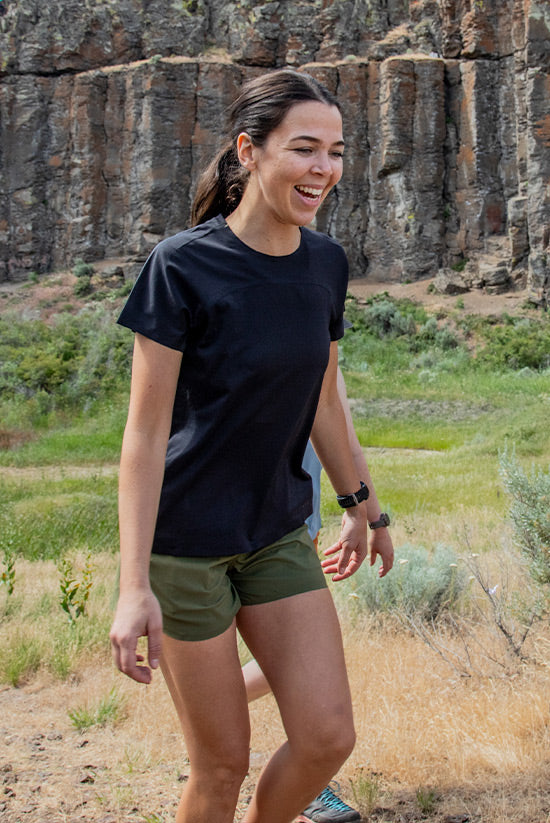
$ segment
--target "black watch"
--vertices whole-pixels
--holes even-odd
[[[339,505],[343,508],[348,508],[356,506],[361,502],[366,500],[369,496],[369,490],[366,484],[361,480],[360,488],[356,493],[345,495],[337,495],[336,499]]]
[[[369,522],[369,526],[372,530],[380,528],[390,526],[390,518],[388,514],[384,512],[382,512],[377,520],[372,522]]]

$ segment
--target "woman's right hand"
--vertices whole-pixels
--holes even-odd
[[[113,659],[118,669],[137,682],[148,684],[152,681],[152,670],[158,668],[162,643],[162,616],[160,606],[152,591],[148,589],[131,590],[120,594],[115,615],[110,634]],[[145,657],[137,652],[138,639],[146,635],[148,651],[147,658],[149,665],[141,665]]]

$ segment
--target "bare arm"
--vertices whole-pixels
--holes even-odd
[[[149,580],[149,562],[163,476],[166,450],[170,430],[173,404],[181,362],[181,353],[168,348],[138,334],[135,340],[129,413],[124,435],[121,455],[119,485],[120,569],[120,595],[111,632],[111,639],[114,661],[120,670],[137,681],[147,683],[151,681],[151,670],[146,666],[139,665],[144,658],[136,652],[139,637],[148,636],[148,660],[151,668],[157,668],[161,647],[162,619],[159,605],[151,590]]]
[[[356,435],[348,399],[344,378],[338,367],[337,380],[338,391],[346,420],[348,440],[355,466],[360,477],[369,489],[369,497],[366,504],[369,523],[379,519],[381,509],[363,450]],[[375,530],[370,530],[368,538],[369,548],[370,566],[375,564],[377,555],[381,556],[381,565],[378,573],[381,578],[393,567],[394,553],[392,539],[386,526]],[[328,560],[323,563],[326,573],[332,572],[332,561]]]
[[[352,453],[348,436],[345,413],[338,390],[337,378],[338,366],[338,355],[337,342],[331,344],[329,363],[326,370],[316,415],[311,435],[313,445],[336,493],[340,495],[351,494],[359,489],[361,478],[357,470]],[[340,538],[334,548],[334,580],[346,579],[357,570],[367,555],[368,551],[367,536],[367,513],[366,502],[344,511]]]

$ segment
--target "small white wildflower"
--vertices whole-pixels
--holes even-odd
[[[474,575],[469,576],[469,581],[472,581],[476,579]]]
[[[351,592],[349,595],[349,597],[355,599],[359,599],[359,595],[355,592]]]
[[[471,556],[473,558],[478,558],[480,555],[477,553],[472,553]]]
[[[408,559],[400,559],[399,562],[402,565],[407,564],[409,562]]]
[[[451,563],[450,566],[451,568],[455,568],[459,565],[455,563]]]
[[[496,584],[495,586],[489,589],[489,595],[491,595],[491,596],[495,594],[499,586]]]

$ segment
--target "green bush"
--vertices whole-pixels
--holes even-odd
[[[529,475],[522,469],[514,455],[503,452],[500,456],[500,471],[505,489],[511,497],[510,516],[513,524],[516,543],[527,561],[531,577],[539,584],[546,585],[550,584],[550,473],[533,468]]]
[[[84,297],[88,295],[92,292],[92,286],[91,277],[84,275],[79,277],[73,289],[74,295],[77,297]]]
[[[73,273],[75,277],[80,278],[89,278],[93,275],[95,270],[93,265],[89,264],[82,260],[83,259],[77,258],[75,262],[73,269]]]
[[[479,362],[483,363],[494,369],[503,368],[518,370],[523,368],[542,369],[550,367],[550,323],[526,318],[522,318],[509,325],[502,325],[487,327],[484,331],[485,345],[478,355]]]
[[[376,570],[364,564],[353,577],[335,587],[335,593],[340,602],[351,599],[359,611],[395,614],[430,621],[436,620],[446,611],[456,608],[467,583],[466,571],[459,565],[454,550],[442,545],[437,545],[432,553],[422,547],[407,545],[396,550],[396,563],[391,572],[382,579],[378,578]]]
[[[112,390],[128,384],[130,370],[132,337],[116,324],[116,310],[108,304],[89,306],[77,315],[63,314],[56,317],[50,325],[38,320],[22,320],[18,317],[6,315],[0,317],[0,394],[3,404],[21,401],[28,419],[29,413],[35,426],[40,417],[54,411],[82,408],[109,395]]]

